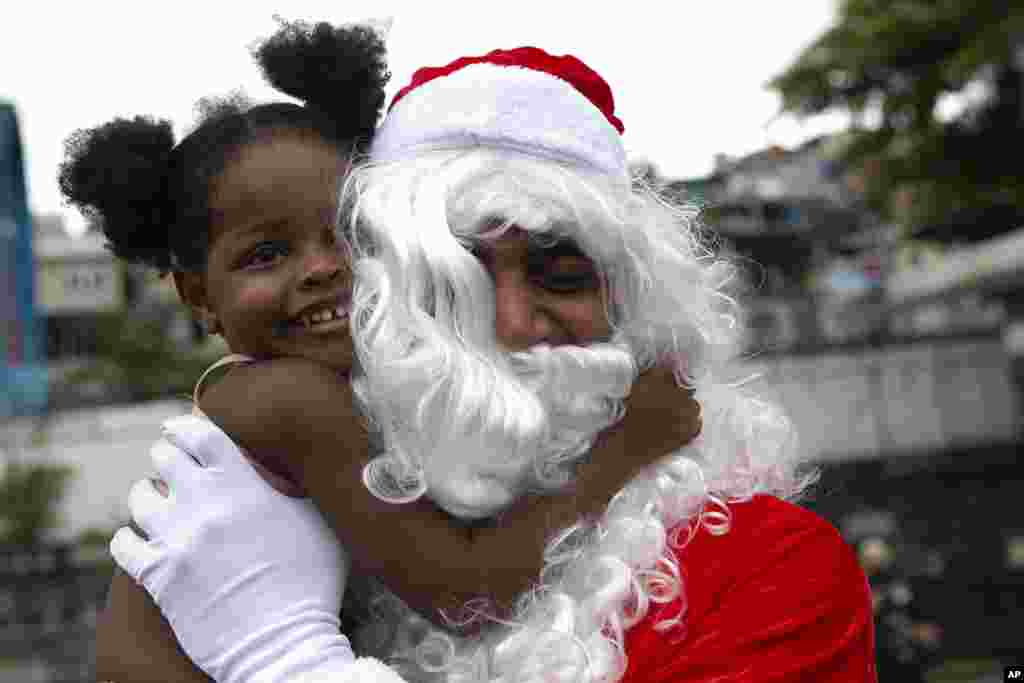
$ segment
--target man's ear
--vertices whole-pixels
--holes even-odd
[[[190,271],[173,271],[174,281],[179,297],[190,309],[195,319],[211,334],[218,334],[222,330],[216,315],[210,305],[202,273]]]

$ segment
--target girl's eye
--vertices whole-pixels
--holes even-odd
[[[286,253],[286,249],[284,245],[276,242],[265,242],[259,244],[248,252],[244,259],[244,267],[267,267],[276,263],[278,259]]]

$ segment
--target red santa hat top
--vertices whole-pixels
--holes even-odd
[[[463,57],[443,67],[424,67],[413,74],[412,82],[397,93],[372,143],[371,158],[377,161],[394,161],[425,151],[479,146],[500,148],[587,167],[629,181],[626,157],[621,135],[625,127],[615,115],[612,91],[603,78],[580,60],[570,55],[556,56],[534,47],[522,47],[510,50],[496,50],[480,57]]]

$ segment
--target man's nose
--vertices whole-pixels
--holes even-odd
[[[523,351],[543,342],[549,342],[553,326],[552,320],[540,304],[537,294],[523,276],[515,273],[504,274],[498,273],[495,277],[496,336],[499,343],[508,351]]]

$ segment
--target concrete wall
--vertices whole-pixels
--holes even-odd
[[[21,420],[0,430],[0,450],[4,463],[15,457],[27,461],[59,462],[71,465],[77,470],[62,507],[62,525],[56,540],[68,540],[90,527],[114,528],[127,519],[127,493],[134,481],[151,474],[148,453],[150,447],[159,438],[161,421],[189,411],[189,403],[182,401],[163,401],[149,403],[63,412],[55,415],[37,430],[29,421]]]
[[[764,375],[758,387],[787,407],[799,430],[801,449],[806,457],[822,461],[932,452],[976,444],[1011,441],[1021,434],[1021,413],[1009,358],[1000,339],[956,342],[934,341],[907,346],[847,353],[779,357],[747,367]]]

